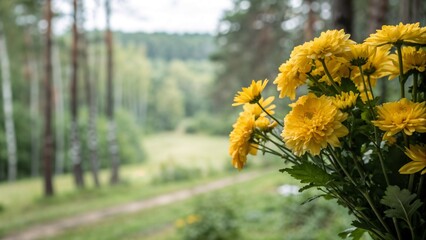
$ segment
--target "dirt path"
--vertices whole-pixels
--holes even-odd
[[[53,222],[36,225],[13,235],[7,236],[2,240],[26,240],[41,239],[54,236],[68,229],[97,222],[109,217],[126,214],[134,213],[146,209],[169,204],[187,199],[197,195],[219,189],[238,183],[250,180],[260,175],[260,172],[251,172],[249,173],[241,173],[237,175],[208,183],[203,185],[196,186],[191,188],[165,194],[155,197],[138,201],[128,203],[79,215],[58,220]]]

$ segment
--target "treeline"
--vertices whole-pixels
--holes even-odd
[[[211,53],[216,50],[213,36],[208,34],[181,34],[159,33],[134,33],[116,32],[116,39],[124,46],[132,45],[145,46],[147,57],[151,59],[161,59],[169,61],[173,59],[190,60],[197,60],[208,59]]]

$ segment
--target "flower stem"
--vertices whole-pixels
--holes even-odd
[[[369,195],[365,192],[360,189],[357,188],[361,193],[367,201],[375,214],[377,218],[381,223],[386,230],[386,231],[390,232],[390,230],[380,215]],[[344,167],[336,156],[335,156],[333,151],[328,146],[328,152],[332,155],[334,159],[338,164],[348,178],[355,187],[358,185],[356,183],[351,176]],[[396,231],[399,232],[399,230]]]
[[[420,194],[421,196],[424,180],[424,175],[421,175],[419,183],[417,190],[417,194],[419,197],[420,199]]]
[[[418,74],[416,71],[413,76],[413,83],[412,96],[413,102],[417,102],[417,96],[418,80]]]
[[[335,89],[338,93],[342,91],[341,90],[339,86],[337,85],[336,84],[333,79],[325,63],[325,60],[323,59],[319,59],[319,60],[321,63],[323,67],[325,72],[331,83]]]
[[[400,88],[400,92],[401,98],[405,98],[405,81],[406,81],[403,70],[403,65],[402,50],[402,46],[401,44],[397,44],[396,46],[397,50],[399,66],[399,72],[400,72],[399,76]]]
[[[373,100],[375,98],[374,95],[371,83],[371,80],[370,75],[367,75],[367,82],[371,93]]]
[[[258,102],[257,103],[257,104],[262,110],[264,112],[275,121],[282,127],[283,127],[283,124],[279,121],[267,111],[264,109],[262,105]]]

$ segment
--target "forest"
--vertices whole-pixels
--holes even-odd
[[[6,0],[0,2],[0,131],[0,221],[13,214],[7,212],[11,207],[1,188],[33,180],[43,192],[35,195],[35,205],[52,198],[62,204],[63,190],[91,195],[91,191],[109,191],[108,185],[121,187],[132,186],[127,174],[138,166],[151,167],[155,158],[158,163],[154,169],[160,173],[150,178],[151,183],[212,178],[207,172],[216,172],[213,176],[230,176],[230,157],[225,157],[227,149],[226,142],[237,112],[231,105],[235,93],[253,80],[276,78],[280,66],[295,46],[312,39],[327,29],[343,29],[356,41],[361,41],[386,24],[419,22],[422,27],[426,25],[426,4],[421,0],[264,0],[230,0],[232,8],[225,11],[217,25],[217,33],[128,32],[111,28],[112,16],[122,1],[117,0]],[[213,156],[199,155],[212,161],[199,169],[196,157],[185,155],[198,140],[201,145],[206,138],[207,145],[224,147]],[[398,88],[383,81],[375,87],[383,97],[381,101],[394,98]],[[276,103],[280,120],[289,109],[285,99]],[[98,15],[105,15],[105,23],[87,29],[86,21],[97,21]],[[18,232],[23,226],[0,227],[0,235]],[[161,155],[162,151],[170,151],[165,163],[152,156]],[[69,6],[70,12],[62,12],[57,7],[58,1]],[[252,168],[264,169],[276,163],[266,161]],[[334,209],[322,201],[325,209],[321,214],[330,214]],[[58,31],[60,21],[67,18],[70,23]],[[181,142],[186,144],[181,152],[172,146]],[[72,181],[71,187],[61,187],[64,180]],[[295,233],[294,239],[303,239],[304,234]],[[95,10],[87,8],[90,1],[96,5]],[[333,218],[335,226],[339,225],[339,218]],[[233,239],[232,234],[226,237],[213,239]],[[275,184],[278,180],[271,178],[268,183]],[[262,192],[260,185],[253,190]],[[186,139],[195,137],[195,142]],[[56,218],[52,214],[47,220]],[[206,151],[216,151],[206,147]],[[137,9],[143,14],[144,9]],[[302,94],[306,88],[297,93]]]

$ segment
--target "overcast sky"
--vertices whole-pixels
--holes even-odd
[[[118,30],[132,32],[136,31],[153,32],[163,32],[182,33],[186,32],[195,33],[215,33],[217,29],[217,24],[222,15],[225,10],[231,9],[232,5],[232,0],[111,0],[113,11],[112,20],[111,22],[113,30]],[[105,14],[103,0],[83,0],[87,14],[86,27],[90,29],[96,25],[99,29],[105,27]],[[71,0],[60,0],[54,5],[54,9],[62,12],[70,16],[72,9]],[[71,17],[64,17],[55,23],[58,32],[70,27]],[[97,6],[96,2],[102,4]]]

